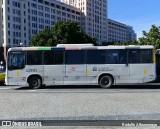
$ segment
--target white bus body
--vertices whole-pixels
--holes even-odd
[[[6,77],[5,81],[6,85],[28,85],[33,88],[39,88],[43,85],[87,85],[95,84],[99,85],[104,88],[109,88],[112,84],[129,83],[141,83],[148,82],[152,81],[156,79],[155,60],[154,46],[91,46],[74,46],[68,47],[26,47],[10,48],[8,51],[8,59],[7,64]],[[40,60],[34,65],[35,60]],[[21,62],[21,65],[17,64]]]

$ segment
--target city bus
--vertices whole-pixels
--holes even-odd
[[[147,45],[141,46],[104,46],[82,45],[59,45],[54,47],[20,47],[10,48],[8,51],[6,72],[6,76],[5,81],[6,85],[13,85],[28,86],[35,89],[41,88],[42,86],[57,85],[98,85],[104,88],[110,88],[112,85],[124,83],[141,83],[150,82],[156,79],[156,68],[155,51],[154,46]]]

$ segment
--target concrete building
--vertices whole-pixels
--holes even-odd
[[[2,27],[0,34],[2,35],[0,39],[2,39],[0,42],[1,46],[3,44],[9,46],[18,46],[22,42],[25,46],[29,46],[29,42],[31,38],[31,37],[40,32],[46,28],[51,28],[57,22],[61,20],[63,21],[74,20],[80,23],[81,16],[81,12],[79,9],[61,2],[53,0],[1,0],[0,3],[1,1],[0,12],[2,9],[2,14],[0,20],[1,29]]]
[[[137,38],[135,33],[132,27],[122,23],[109,19],[108,20],[108,42],[125,42],[131,40],[136,40],[136,38]]]
[[[86,33],[93,37],[97,37],[97,43],[100,44],[103,42],[112,41],[125,41],[135,39],[136,36],[133,30],[133,28],[124,24],[108,19],[107,12],[107,0],[61,0],[61,2],[56,0],[0,0],[0,46],[18,46],[22,42],[25,46],[29,46],[29,42],[32,37],[46,28],[51,28],[57,22],[61,20],[64,21],[73,20],[78,22],[82,27]]]
[[[84,15],[82,15],[81,25],[87,34],[88,34],[93,37],[95,37],[99,40],[97,41],[100,45],[102,42],[106,42],[108,40],[107,18],[107,0],[61,0],[61,2],[63,2],[67,4],[71,5],[78,8],[82,11]]]
[[[137,40],[137,35],[134,31],[132,26],[128,26],[127,36],[127,40],[130,41]]]

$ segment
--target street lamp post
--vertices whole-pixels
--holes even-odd
[[[7,45],[3,43],[4,53],[4,59],[6,63],[7,57]]]

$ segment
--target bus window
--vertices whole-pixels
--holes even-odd
[[[129,50],[129,63],[133,63],[133,64],[141,62],[140,61],[140,51],[138,50]]]
[[[157,76],[160,76],[160,55],[159,50],[156,54],[156,70]]]
[[[108,50],[107,55],[108,58],[107,59],[108,64],[118,64],[119,62],[119,51],[117,50]]]
[[[28,51],[27,54],[27,65],[42,65],[42,52],[40,51]]]
[[[54,52],[52,51],[45,51],[44,54],[44,64],[47,65],[51,65],[55,63],[54,56]]]
[[[127,50],[119,50],[119,64],[127,64]]]
[[[70,51],[66,51],[65,54],[65,63],[68,64],[85,64],[85,51],[73,50],[68,50]]]
[[[99,50],[98,53],[98,64],[106,64],[107,62],[107,58],[106,57],[107,51],[105,50]]]
[[[86,53],[87,60],[86,64],[106,64],[107,63],[106,60],[106,52],[108,51],[104,50],[87,50],[87,55]]]
[[[25,67],[25,53],[19,52],[10,52],[8,58],[8,69],[11,70],[17,69],[21,69]]]
[[[153,61],[152,50],[140,50],[140,63],[153,63]]]
[[[87,60],[86,64],[99,64],[98,61],[98,51],[96,50],[87,50],[87,54],[86,58],[87,56]]]
[[[59,64],[63,64],[64,62],[64,55],[63,51],[54,51],[56,52],[52,51],[45,51],[44,54],[44,64],[49,65]]]
[[[130,51],[129,54],[129,63],[153,63],[153,61],[152,50],[140,49],[142,50],[128,50]]]

